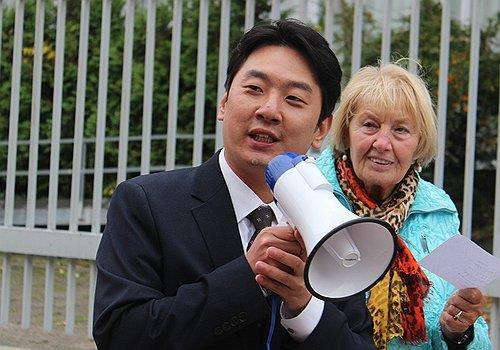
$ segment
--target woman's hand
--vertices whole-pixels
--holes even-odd
[[[482,313],[482,309],[485,301],[483,296],[480,290],[476,288],[466,288],[459,290],[451,296],[446,304],[440,317],[440,323],[443,334],[450,340],[454,340],[459,339],[464,332],[471,326]]]

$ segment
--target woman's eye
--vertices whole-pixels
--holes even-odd
[[[399,134],[401,134],[405,135],[410,133],[409,129],[405,127],[399,127],[394,130]]]
[[[363,127],[370,129],[373,129],[377,127],[377,125],[375,123],[371,122],[365,122],[364,124],[363,122]]]

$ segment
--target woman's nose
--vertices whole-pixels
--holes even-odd
[[[381,130],[376,136],[373,146],[378,152],[381,152],[392,149],[392,145],[391,138],[389,132]]]

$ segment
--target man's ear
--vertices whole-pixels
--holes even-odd
[[[330,129],[332,124],[332,115],[330,115],[322,121],[321,122],[317,127],[312,141],[311,146],[312,147],[316,149],[320,149],[322,144]]]
[[[227,91],[226,91],[221,99],[219,103],[219,107],[217,113],[217,120],[219,121],[223,121],[224,119],[225,111],[227,100]]]

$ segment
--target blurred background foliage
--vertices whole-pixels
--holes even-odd
[[[481,32],[477,117],[476,162],[474,190],[473,237],[490,251],[493,226],[498,109],[500,48],[499,39],[500,14],[496,13]],[[444,187],[460,210],[462,205],[466,122],[467,118],[470,29],[452,18],[451,25],[450,52],[448,82],[447,127]],[[199,0],[184,1],[180,66],[178,134],[193,134]],[[156,18],[156,31],[152,134],[166,135],[168,110],[170,53],[172,30],[172,1],[158,2]],[[119,135],[124,27],[124,0],[112,1],[111,32],[107,104],[106,137]],[[66,23],[61,138],[72,138],[74,131],[80,13],[80,6],[68,6]],[[419,55],[420,71],[437,103],[441,14],[441,6],[437,0],[422,0],[421,5]],[[135,17],[129,136],[138,136],[142,134],[144,68],[147,10],[141,5],[137,5]],[[92,1],[91,12],[85,109],[85,138],[93,138],[96,131],[101,21],[101,1]],[[40,126],[40,139],[51,139],[56,26],[56,10],[50,0],[46,5]],[[33,55],[36,3],[31,1],[26,3],[25,13],[19,123],[19,140],[29,140],[30,134]],[[220,11],[220,1],[212,1],[210,5],[209,19],[204,133],[212,135],[215,131],[215,118],[217,103],[217,81]],[[0,66],[0,141],[8,139],[10,100],[10,84],[15,14],[13,8],[5,8],[3,20]],[[333,48],[341,59],[344,72],[344,84],[349,79],[354,7],[343,0],[334,19],[335,27]],[[365,10],[361,65],[377,64],[380,56],[381,42],[380,25],[369,11]],[[408,57],[410,17],[394,18],[390,53],[393,60]],[[245,4],[241,1],[232,1],[231,6],[230,48],[232,48],[243,32]],[[177,139],[176,164],[180,166],[190,165],[192,154],[192,139]],[[166,137],[152,142],[151,166],[165,165]],[[107,141],[105,147],[105,167],[116,167],[118,155],[118,141]],[[129,141],[128,166],[140,166],[141,141]],[[72,169],[72,147],[71,143],[61,145],[60,169]],[[38,169],[50,169],[50,144],[41,144],[39,148]],[[256,0],[255,23],[269,16],[272,1]],[[27,145],[18,145],[17,170],[28,170],[29,149]],[[59,196],[69,198],[71,176],[60,175]],[[110,196],[116,184],[116,174],[107,174],[104,179],[104,196]],[[47,196],[48,176],[39,176],[37,185],[38,197]],[[203,156],[205,160],[215,152],[213,139],[204,142]],[[21,195],[26,192],[27,177],[17,177],[15,190]],[[86,167],[92,169],[94,162],[94,146],[87,146]],[[0,145],[0,169],[6,169],[7,145]],[[85,198],[92,197],[92,181],[85,181]],[[432,166],[424,170],[423,177],[432,181],[433,171]],[[5,191],[5,178],[0,176],[0,199]],[[323,32],[323,17],[316,28]],[[129,177],[138,173],[128,173]]]

